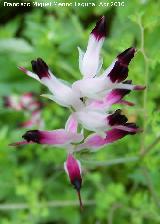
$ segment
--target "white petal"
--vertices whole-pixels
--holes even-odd
[[[64,103],[64,101],[60,101],[62,100],[56,98],[54,95],[48,94],[42,94],[41,96],[49,99],[55,102],[60,105],[65,107],[69,107],[69,105]]]
[[[80,175],[82,173],[82,169],[81,164],[79,160],[76,160],[78,164],[80,172]]]
[[[107,116],[106,114],[101,112],[102,111],[96,111],[84,109],[85,110],[83,110],[76,112],[75,111],[75,116],[76,116],[80,124],[81,123],[86,129],[97,132],[101,132],[101,133],[107,129],[107,127],[108,127],[106,118]]]
[[[106,91],[107,91],[111,88],[111,84],[109,79],[108,79],[105,76],[103,77],[88,78],[84,79],[74,82],[72,86],[75,91],[79,91],[81,97],[87,97],[97,99],[102,98],[100,97],[105,96]]]
[[[87,49],[83,57],[81,64],[81,72],[85,78],[94,77],[97,73],[99,68],[100,60],[100,51],[104,41],[104,38],[100,39],[102,40],[97,40],[92,33],[89,38]]]
[[[66,162],[64,162],[64,169],[65,171],[69,178],[69,173],[67,167]]]
[[[67,107],[72,106],[76,109],[79,109],[83,107],[83,103],[80,99],[80,95],[74,90],[69,86],[61,81],[62,80],[54,79],[50,80],[46,78],[43,78],[43,81],[45,84],[53,94],[52,100],[53,100],[61,105],[65,106]]]

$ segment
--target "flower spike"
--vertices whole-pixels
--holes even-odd
[[[101,49],[105,39],[107,31],[106,28],[106,21],[103,15],[96,24],[89,36],[87,47],[84,53],[78,46],[79,56],[79,68],[82,75],[82,79],[76,81],[72,84],[58,78],[51,72],[47,64],[40,58],[31,61],[33,73],[23,67],[19,67],[19,69],[31,77],[43,84],[50,90],[51,94],[43,94],[43,96],[52,100],[61,105],[70,109],[71,113],[65,125],[65,129],[59,129],[50,131],[40,130],[29,130],[23,135],[24,141],[13,143],[12,146],[17,146],[36,143],[40,144],[55,145],[66,149],[68,154],[66,162],[64,164],[64,168],[69,178],[71,184],[73,185],[77,192],[81,209],[82,209],[82,202],[80,192],[82,183],[81,168],[80,162],[73,157],[72,153],[85,149],[97,150],[111,143],[113,143],[123,138],[128,135],[133,135],[141,131],[135,123],[129,123],[127,118],[120,109],[110,113],[110,107],[114,104],[122,104],[130,106],[134,105],[133,103],[123,98],[133,90],[139,91],[144,89],[144,86],[136,85],[132,84],[132,80],[127,80],[129,69],[129,65],[135,54],[136,49],[133,47],[128,48],[118,55],[107,69],[101,74],[100,73],[103,62],[101,55]],[[33,111],[35,117],[25,125],[25,127],[30,125],[34,121],[39,118],[35,111]],[[29,103],[31,111],[36,106],[35,103]],[[22,108],[25,108],[27,104],[23,104]],[[87,135],[85,138],[84,139],[83,132]],[[85,128],[89,131],[84,132]],[[91,133],[87,134],[90,130]]]
[[[72,185],[73,185],[77,192],[79,200],[81,210],[83,208],[80,192],[81,187],[82,183],[81,170],[81,166],[80,161],[75,159],[72,154],[69,154],[65,163],[64,164],[64,168],[69,178]]]

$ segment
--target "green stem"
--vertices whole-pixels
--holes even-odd
[[[139,157],[137,156],[133,157],[126,157],[126,158],[124,157],[111,160],[107,161],[99,161],[83,160],[81,158],[81,162],[86,163],[88,165],[94,166],[92,165],[99,166],[110,166],[118,164],[122,164],[126,163],[135,162],[139,161]]]
[[[139,26],[141,35],[141,43],[140,52],[142,53],[144,60],[144,64],[145,68],[144,73],[144,83],[146,87],[145,92],[144,90],[143,103],[144,118],[143,121],[143,132],[142,136],[141,147],[140,154],[143,154],[143,152],[145,149],[145,140],[146,136],[147,122],[146,123],[148,115],[147,114],[147,103],[148,91],[147,93],[148,87],[148,76],[149,70],[148,61],[148,57],[147,57],[144,45],[144,27],[143,27],[141,18],[140,16],[138,22]]]

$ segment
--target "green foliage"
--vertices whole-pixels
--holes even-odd
[[[1,70],[0,83],[1,107],[0,113],[1,117],[0,142],[0,224],[6,224],[47,224],[51,223],[70,224],[88,223],[129,224],[160,224],[160,181],[160,170],[159,166],[160,162],[159,143],[157,139],[160,135],[160,94],[160,57],[159,53],[160,43],[160,27],[159,2],[155,0],[137,0],[129,1],[125,0],[125,7],[98,7],[100,1],[96,1],[96,7],[64,7],[28,8],[25,13],[18,8],[12,8],[8,9],[1,6],[2,18],[6,22],[0,25],[0,66]],[[109,31],[103,48],[104,66],[108,66],[119,52],[133,45],[137,46],[138,52],[130,67],[129,78],[138,84],[143,84],[147,86],[146,92],[131,93],[127,98],[136,103],[134,108],[123,107],[123,111],[128,115],[130,121],[135,121],[144,129],[144,133],[134,136],[129,136],[95,153],[80,153],[76,156],[81,160],[84,168],[82,197],[86,203],[83,213],[79,213],[79,208],[72,203],[77,201],[76,193],[71,187],[63,170],[63,163],[67,157],[64,150],[51,147],[46,147],[39,145],[25,146],[19,149],[10,148],[8,144],[19,139],[25,130],[16,128],[17,123],[24,120],[23,113],[3,108],[2,96],[15,93],[19,95],[29,91],[34,91],[39,95],[48,92],[38,82],[27,77],[18,70],[17,65],[31,68],[30,61],[37,57],[42,57],[49,65],[55,74],[60,78],[72,82],[80,77],[78,66],[78,54],[77,45],[85,49],[89,33],[95,22],[103,13],[107,18]],[[51,129],[63,127],[68,115],[69,111],[44,98],[45,107],[43,113],[46,129]],[[118,157],[123,158],[121,163],[115,161]],[[130,161],[129,157],[136,157],[137,159]],[[10,14],[16,15],[11,18]]]

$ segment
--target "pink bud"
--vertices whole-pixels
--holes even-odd
[[[81,165],[79,161],[74,158],[72,154],[69,154],[65,163],[64,164],[64,168],[66,172],[69,177],[71,183],[77,191],[78,196],[80,204],[80,208],[82,209],[83,207],[81,199],[80,191],[82,182],[81,171]]]

